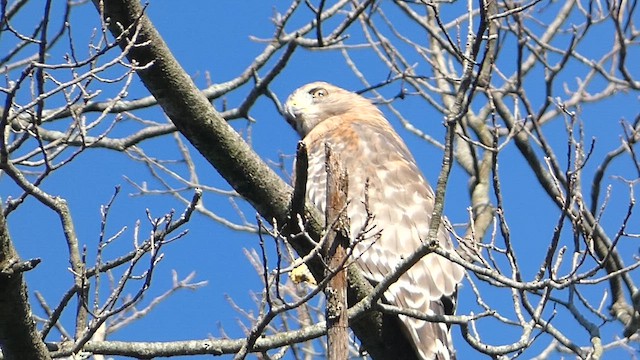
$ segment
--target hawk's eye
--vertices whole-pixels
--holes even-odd
[[[316,89],[312,89],[309,93],[310,94],[315,98],[320,98],[328,95],[328,93],[326,89],[322,88],[314,88]]]

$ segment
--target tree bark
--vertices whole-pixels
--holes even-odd
[[[28,299],[27,287],[23,279],[22,273],[31,269],[38,264],[40,260],[21,261],[12,243],[2,209],[0,207],[0,346],[4,360],[35,360],[50,359],[49,353],[36,328]]]
[[[348,187],[348,179],[347,174],[340,164],[337,154],[333,154],[329,145],[325,145],[325,161],[327,177],[326,188],[325,227],[327,231],[326,239],[322,251],[326,266],[325,271],[325,277],[331,277],[324,290],[327,301],[326,309],[327,335],[327,359],[332,360],[342,360],[348,358],[348,330],[347,299],[347,280],[345,264],[349,245],[349,220],[346,214]]]

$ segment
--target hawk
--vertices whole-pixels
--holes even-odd
[[[401,261],[415,251],[427,238],[435,197],[434,192],[422,174],[408,148],[377,107],[364,97],[324,82],[315,82],[303,86],[292,93],[285,104],[285,117],[301,137],[308,150],[308,166],[307,197],[324,215],[326,199],[325,142],[330,145],[348,175],[348,199],[347,213],[350,223],[350,236],[353,246],[353,255],[368,281],[377,283],[394,270]],[[463,268],[436,254],[427,254],[388,288],[384,295],[385,301],[400,308],[417,310],[427,314],[453,314],[457,287],[464,275]],[[401,315],[400,319],[409,334],[418,356],[423,359],[445,359],[456,358],[452,346],[449,326],[445,323],[429,322]],[[442,248],[452,251],[453,246],[448,233],[441,224],[437,239]],[[376,236],[362,237],[372,225],[379,232]]]

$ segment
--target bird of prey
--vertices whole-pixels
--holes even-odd
[[[324,215],[326,199],[325,143],[329,144],[348,175],[348,199],[347,213],[350,223],[350,239],[353,245],[353,255],[368,281],[377,283],[394,270],[400,262],[414,252],[427,239],[434,203],[434,192],[422,174],[408,148],[377,107],[364,97],[324,82],[315,82],[303,86],[292,93],[285,104],[285,117],[301,137],[308,150],[308,166],[307,197]],[[384,294],[385,301],[400,308],[417,310],[427,314],[453,314],[457,287],[463,277],[463,268],[441,256],[431,253],[424,257],[392,284]],[[455,359],[449,328],[445,323],[429,322],[399,314],[420,359]],[[441,224],[437,238],[440,247],[452,251],[453,246],[448,233]],[[367,236],[372,227],[376,236]]]

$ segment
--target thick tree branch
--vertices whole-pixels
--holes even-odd
[[[22,262],[19,257],[12,243],[8,230],[6,221],[2,211],[0,211],[0,295],[0,333],[0,345],[5,360],[32,360],[50,359],[46,346],[42,341],[33,321],[30,304],[28,300],[27,289],[22,273],[34,266],[39,261]]]

